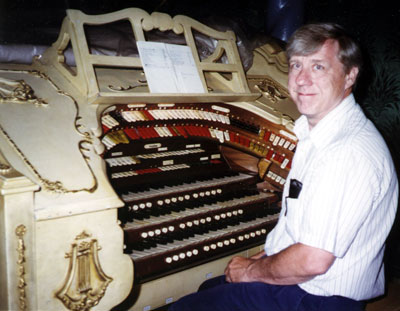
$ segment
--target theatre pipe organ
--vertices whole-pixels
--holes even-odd
[[[3,64],[0,68],[0,227],[2,238],[0,244],[1,268],[0,310],[151,310],[196,290],[199,284],[207,278],[222,273],[225,265],[234,254],[249,256],[260,250],[267,234],[273,227],[278,217],[281,191],[291,165],[297,139],[292,132],[293,118],[297,116],[284,86],[287,68],[282,51],[271,43],[255,50],[253,67],[245,73],[241,64],[233,32],[219,32],[188,17],[154,13],[150,15],[142,10],[132,8],[104,15],[90,16],[74,10],[68,10],[57,41],[40,57],[36,57],[31,65]],[[205,93],[150,93],[139,56],[96,55],[86,35],[89,27],[104,27],[122,22],[128,26],[135,41],[146,41],[150,31],[171,32],[180,37],[191,50]],[[199,55],[196,47],[198,34],[212,38],[216,49],[206,56]],[[68,59],[66,50],[73,50],[74,64]]]

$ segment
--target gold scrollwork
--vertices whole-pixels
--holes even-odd
[[[288,91],[277,83],[272,79],[266,77],[262,79],[254,86],[254,87],[265,97],[274,103],[280,101],[289,97],[289,95]],[[258,80],[260,79],[249,79],[252,80]]]
[[[75,193],[83,191],[93,193],[97,189],[98,185],[97,179],[94,174],[90,166],[88,164],[88,168],[92,175],[93,179],[93,184],[90,188],[76,189],[68,189],[59,181],[51,181],[43,178],[30,162],[4,129],[0,125],[0,132],[6,139],[31,171],[39,180],[44,190],[56,193]],[[81,118],[78,116],[79,108],[75,100],[68,94],[58,88],[56,84],[45,74],[36,70],[27,71],[9,70],[4,70],[7,72],[13,72],[29,74],[39,78],[47,80],[56,90],[60,94],[69,97],[73,102],[77,111],[74,122],[76,130],[84,138],[79,144],[79,150],[87,164],[89,157],[84,154],[88,150],[82,146],[85,144],[93,144],[90,135],[81,124],[79,124]],[[5,82],[13,84],[14,83],[21,82],[2,78],[0,78],[0,84]],[[2,96],[2,90],[0,86],[0,104],[2,101],[2,97],[5,100]]]
[[[147,82],[146,80],[142,80],[138,79],[136,82],[138,83],[135,85],[130,85],[126,87],[109,85],[108,88],[113,91],[118,92],[127,92],[139,87],[144,87],[148,86]]]
[[[26,262],[25,255],[25,249],[24,236],[26,232],[26,226],[22,225],[17,226],[15,232],[18,238],[18,247],[17,245],[18,258],[17,262],[18,266],[18,281],[19,303],[19,310],[26,310],[27,308],[25,287],[27,286],[25,278],[25,260]]]
[[[66,308],[75,311],[89,311],[92,307],[97,305],[105,294],[108,285],[113,279],[104,273],[99,262],[98,251],[102,248],[99,247],[96,239],[90,239],[91,235],[84,231],[74,239],[81,242],[71,243],[71,252],[67,253],[65,257],[70,259],[68,270],[67,277],[61,289],[56,293],[56,297],[61,300]]]
[[[44,100],[37,97],[36,96],[31,86],[23,80],[13,80],[0,77],[0,103],[9,102],[23,104],[27,103],[34,104],[38,106],[44,106],[49,105]]]

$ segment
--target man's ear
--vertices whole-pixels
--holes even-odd
[[[346,82],[345,85],[345,89],[352,87],[354,85],[359,72],[359,71],[358,67],[352,67],[349,73],[345,75],[347,76],[345,78]]]

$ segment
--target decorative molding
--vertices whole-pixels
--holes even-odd
[[[12,168],[7,164],[1,163],[0,164],[0,174],[3,175],[4,175],[10,172]]]
[[[75,240],[80,240],[88,238],[92,236],[91,234],[86,233],[86,231],[82,231],[82,233],[80,233],[80,234],[76,236]]]
[[[105,294],[108,285],[113,279],[104,273],[99,262],[98,251],[102,249],[99,247],[96,239],[90,239],[91,235],[84,231],[76,236],[75,240],[80,242],[71,243],[71,252],[67,252],[65,258],[70,258],[67,276],[61,289],[56,293],[56,297],[61,300],[67,309],[75,311],[89,311],[92,307],[97,305]]]
[[[18,147],[1,125],[0,126],[0,132],[34,175],[39,181],[44,190],[55,193],[75,193],[84,191],[87,192],[92,193],[98,188],[98,181],[93,171],[88,163],[90,148],[84,146],[94,144],[88,130],[83,125],[79,123],[81,119],[79,115],[79,107],[74,98],[65,92],[58,88],[58,86],[45,74],[36,70],[0,70],[5,72],[29,74],[39,78],[47,80],[56,90],[61,95],[69,97],[75,105],[76,110],[76,114],[74,122],[75,128],[78,134],[84,138],[79,143],[79,149],[93,178],[93,184],[91,188],[73,189],[68,189],[59,181],[53,181],[43,178]],[[9,81],[14,81],[11,80],[0,78],[1,79]],[[0,166],[0,174],[2,172]],[[1,93],[1,87],[0,89],[0,95]]]
[[[142,80],[138,79],[134,82],[138,83],[135,85],[130,85],[126,87],[118,86],[108,85],[108,89],[112,91],[119,92],[127,92],[139,87],[148,87],[148,85],[147,80]]]
[[[271,78],[267,77],[262,77],[264,78],[248,78],[249,81],[257,81],[257,82],[254,86],[263,96],[274,103],[276,103],[282,100],[289,98],[289,93],[286,89],[276,82]]]
[[[19,310],[26,310],[27,308],[25,287],[27,286],[25,278],[25,264],[26,260],[25,255],[25,249],[24,236],[26,232],[26,227],[22,224],[16,227],[15,232],[18,238],[18,248],[17,246],[18,258],[17,262],[18,268],[18,281],[19,303]]]
[[[272,44],[266,44],[256,49],[255,48],[254,53],[259,55],[263,58],[264,58],[267,63],[273,65],[280,71],[283,73],[288,74],[289,68],[287,58],[285,52],[282,48]]]
[[[49,104],[42,99],[37,98],[32,87],[23,80],[13,80],[0,77],[0,103],[15,103],[24,104],[28,103],[29,104],[34,104],[37,106],[46,106]]]

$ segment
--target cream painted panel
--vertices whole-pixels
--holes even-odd
[[[80,245],[84,241],[89,242],[93,239],[97,239],[99,265],[106,276],[113,279],[106,288],[104,297],[100,300],[99,304],[90,310],[108,310],[122,301],[128,294],[133,283],[133,266],[130,257],[123,254],[123,233],[117,222],[116,209],[103,211],[44,221],[36,222],[36,257],[38,305],[38,310],[66,310],[60,299],[56,298],[56,294],[63,288],[69,275],[68,270],[71,258],[66,258],[66,254],[71,252],[73,243]],[[100,282],[92,276],[88,282],[95,289]],[[85,239],[76,239],[80,234],[87,235]],[[76,287],[76,283],[72,281],[71,288]],[[97,271],[92,263],[91,271]],[[73,271],[77,277],[79,269]],[[78,297],[78,292],[71,291]]]

